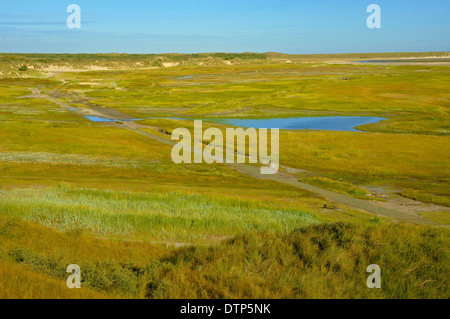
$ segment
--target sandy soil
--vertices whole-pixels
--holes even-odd
[[[162,63],[164,67],[168,68],[170,67],[174,67],[180,65],[180,63],[178,62],[165,62],[163,63]]]
[[[42,71],[51,72],[73,72],[92,71],[97,71],[107,70],[111,69],[107,67],[103,67],[92,65],[82,69],[78,69],[67,66],[66,66],[49,65],[49,66],[43,69],[42,70]]]

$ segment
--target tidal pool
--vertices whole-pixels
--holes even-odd
[[[87,119],[94,122],[110,122],[123,121],[135,121],[140,119],[112,119],[95,116],[83,116]]]
[[[104,118],[95,116],[83,116],[86,118],[91,121],[96,122],[114,122],[118,120]]]
[[[387,118],[375,117],[353,116],[326,116],[324,117],[306,117],[284,118],[258,119],[229,119],[225,118],[207,119],[203,119],[203,121],[224,124],[229,124],[237,127],[250,128],[277,128],[287,130],[318,130],[341,131],[354,131],[361,132],[354,127],[362,125],[377,123]],[[135,121],[144,119],[111,119],[94,116],[85,116],[86,119],[96,122]],[[166,118],[164,119],[185,120],[193,121],[195,119],[181,118]],[[146,119],[163,119],[163,117],[151,117]]]
[[[385,119],[385,118],[378,117],[346,116],[327,116],[323,117],[306,117],[284,118],[260,119],[222,119],[212,120],[213,122],[228,124],[239,127],[243,127],[247,128],[251,127],[256,128],[276,128],[288,130],[318,130],[341,131],[360,131],[354,128],[361,125],[377,123]]]

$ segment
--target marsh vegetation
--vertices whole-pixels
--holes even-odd
[[[413,54],[326,55],[238,54],[215,54],[119,55],[78,55],[0,54],[0,297],[18,298],[317,298],[449,298],[448,240],[450,181],[450,116],[449,67],[444,65],[393,65],[361,63],[355,61],[375,59],[399,59]],[[394,208],[433,222],[433,227],[378,216],[285,183],[255,178],[224,164],[198,165],[175,165],[171,159],[170,133],[177,127],[193,128],[191,121],[178,118],[219,119],[259,119],[321,116],[358,116],[387,118],[381,122],[356,127],[363,132],[282,130],[280,134],[280,161],[284,175],[308,184]],[[81,265],[83,290],[69,291],[65,285],[65,267],[73,263]],[[366,287],[366,266],[377,263],[383,269],[383,290],[371,290]],[[115,121],[94,122],[84,117],[102,114]],[[224,129],[231,124],[204,122],[204,128],[215,126]],[[443,53],[414,54],[419,59],[428,56],[447,56]],[[28,72],[17,71],[23,65],[28,65]],[[381,192],[385,197],[366,196]]]

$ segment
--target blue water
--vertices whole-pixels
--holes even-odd
[[[140,119],[111,119],[94,116],[83,116],[86,118],[91,121],[96,122],[108,122],[125,121],[135,121]]]
[[[95,116],[83,116],[86,118],[91,121],[98,122],[114,122],[118,120],[104,118]]]
[[[345,116],[328,116],[324,117],[307,117],[285,118],[259,119],[205,119],[204,121],[228,124],[238,127],[249,128],[276,128],[288,130],[318,130],[341,131],[359,131],[354,127],[367,124],[377,123],[385,119],[380,117]],[[95,122],[137,121],[143,119],[124,119],[126,120],[111,119],[94,116],[85,116],[85,118]],[[168,118],[166,119],[187,120],[192,120],[194,119],[172,118]],[[149,118],[150,119],[159,119],[154,117]]]
[[[325,117],[308,117],[286,118],[260,119],[223,119],[215,120],[216,122],[221,123],[228,124],[239,127],[268,128],[276,128],[290,130],[318,130],[341,131],[359,131],[354,127],[367,124],[377,123],[385,119],[380,117],[343,116],[329,116]]]

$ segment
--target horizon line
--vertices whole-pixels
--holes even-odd
[[[352,54],[372,54],[395,53],[400,53],[404,54],[411,53],[445,53],[450,54],[450,50],[438,51],[427,51],[377,51],[370,52],[342,52],[320,53],[288,53],[272,51],[262,52],[253,51],[233,52],[222,51],[200,52],[175,52],[153,53],[141,53],[119,52],[53,52],[0,52],[0,54],[72,54],[70,55],[83,54],[94,55],[99,54],[114,55],[112,54],[121,55],[157,55],[178,54],[182,55],[203,54],[218,54],[222,53],[229,54],[273,54],[296,55],[329,55]]]

